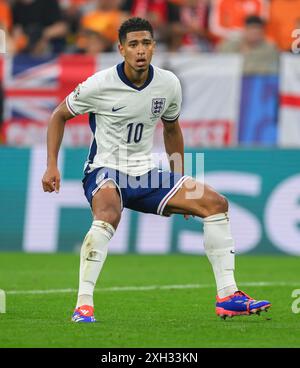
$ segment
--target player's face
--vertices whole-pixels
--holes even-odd
[[[133,69],[137,72],[143,72],[148,70],[154,51],[155,47],[155,43],[149,31],[138,31],[127,33],[126,39],[123,44],[119,44],[119,49],[121,54],[124,58],[126,63]]]

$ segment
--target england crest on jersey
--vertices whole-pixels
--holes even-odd
[[[159,116],[164,108],[166,100],[165,98],[153,98],[152,101],[152,106],[151,111],[154,116]]]

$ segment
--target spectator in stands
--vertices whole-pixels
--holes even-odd
[[[209,19],[209,27],[211,32],[221,40],[228,37],[239,36],[242,32],[245,18],[251,15],[256,15],[266,19],[268,18],[267,5],[267,0],[211,0],[211,9]]]
[[[88,52],[89,44],[92,36],[93,40],[93,44],[95,40],[95,33],[99,35],[97,41],[101,42],[104,49],[101,51],[112,51],[118,39],[118,28],[126,17],[126,14],[121,9],[121,0],[97,0],[97,8],[94,10],[86,13],[81,19],[81,30],[79,35],[78,44],[79,49],[85,52]]]
[[[267,25],[267,34],[277,45],[282,51],[290,51],[293,40],[292,35],[293,30],[297,28],[297,21],[300,17],[300,0],[271,0],[270,3],[270,19]]]
[[[80,21],[83,16],[84,15],[89,12],[96,9],[96,5],[95,0],[59,0],[59,2],[64,18],[68,25],[67,46],[66,51],[74,52],[74,46],[76,42],[78,32],[80,31]]]
[[[0,43],[5,42],[5,45],[0,45],[1,50],[5,48],[6,52],[10,54],[13,54],[15,49],[15,43],[12,37],[12,13],[9,4],[7,0],[0,0],[0,30],[3,30],[5,33],[5,37],[1,36],[0,37]]]
[[[295,28],[293,32],[293,36],[291,44],[292,44],[291,49],[292,52],[298,54],[299,56],[300,52],[300,16],[298,19],[297,17],[295,24]]]
[[[12,24],[12,16],[10,8],[8,2],[5,0],[0,0],[0,29],[7,31],[11,30]]]
[[[73,12],[71,13],[77,12],[82,15],[88,12],[96,9],[96,5],[95,0],[59,0],[60,9],[61,8],[64,12],[66,9],[67,13],[68,11]]]
[[[214,38],[208,29],[208,22],[209,6],[210,0],[184,0],[182,5],[180,9],[180,24],[182,28],[182,46],[184,49],[196,51],[212,51],[213,48]]]
[[[81,29],[78,34],[76,47],[75,52],[82,53],[90,55],[97,55],[103,52],[108,52],[113,51],[113,47],[114,43],[113,43],[107,38],[100,33],[95,31],[86,29]]]
[[[228,53],[241,53],[244,57],[244,74],[248,75],[255,74],[265,75],[270,74],[275,74],[278,72],[279,54],[276,46],[267,40],[265,36],[265,22],[260,17],[254,16],[250,16],[245,19],[245,25],[243,35],[241,38],[237,39],[236,38],[225,40],[220,44],[218,46],[218,51]]]
[[[61,11],[57,0],[49,0],[45,1],[41,0],[16,0],[13,5],[13,17],[14,31],[17,31],[26,38],[26,46],[19,50],[21,52],[25,52],[34,55],[43,55],[47,53],[58,53],[63,51],[65,46],[65,38],[67,31],[67,24],[63,20]]]

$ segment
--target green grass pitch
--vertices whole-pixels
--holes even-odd
[[[178,348],[207,347],[300,347],[300,315],[292,312],[292,304],[297,300],[291,296],[294,289],[300,289],[299,258],[283,256],[236,256],[236,277],[241,289],[257,299],[269,299],[273,305],[269,312],[256,315],[235,317],[224,321],[217,317],[214,310],[215,292],[213,275],[206,257],[190,255],[109,255],[96,288],[95,297],[95,316],[99,322],[92,324],[76,324],[69,322],[75,304],[78,275],[79,256],[74,254],[42,254],[0,253],[0,288],[7,292],[7,314],[0,314],[0,347],[103,347],[108,348],[119,347]]]

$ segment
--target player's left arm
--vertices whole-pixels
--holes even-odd
[[[181,173],[179,174],[184,174],[184,142],[182,132],[179,124],[178,119],[172,122],[166,121],[162,119],[163,125],[164,127],[163,132],[165,149],[168,156],[171,171]]]

